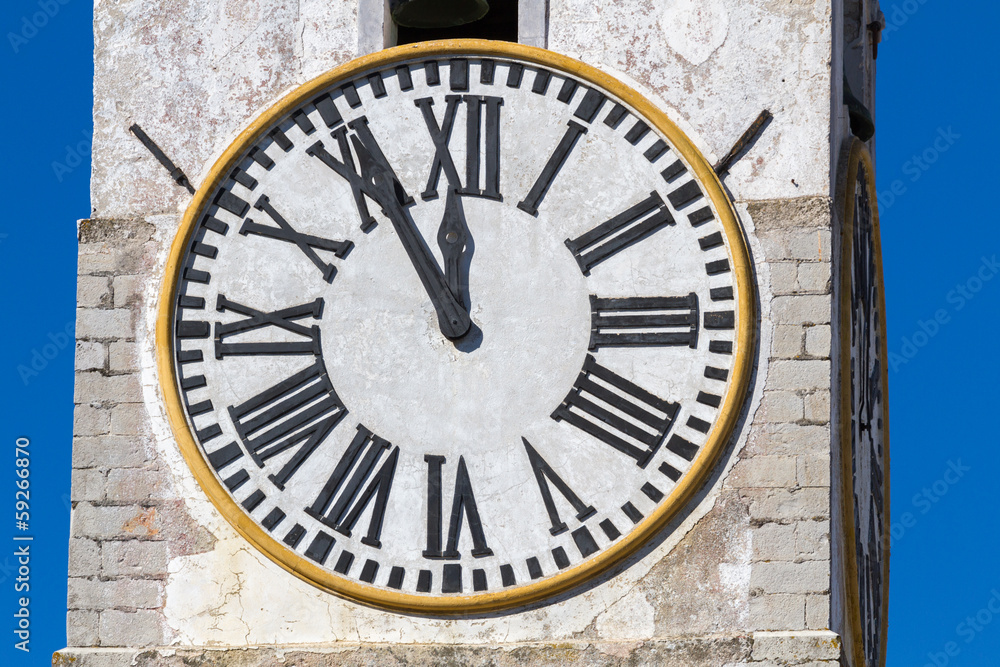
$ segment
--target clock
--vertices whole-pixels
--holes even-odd
[[[254,121],[221,156],[186,211],[168,260],[158,328],[158,362],[168,415],[187,463],[207,495],[242,537],[287,571],[327,591],[384,609],[434,614],[466,613],[524,606],[579,586],[631,555],[686,505],[712,470],[743,408],[754,345],[755,299],[746,242],[732,206],[708,162],[662,111],[631,89],[592,67],[547,51],[498,41],[456,40],[399,47],[353,61],[298,88]]]
[[[845,180],[841,186],[844,210],[841,240],[840,283],[840,434],[843,468],[847,562],[848,608],[854,628],[856,664],[877,667],[884,665],[887,621],[889,560],[888,389],[884,290],[874,172],[870,154],[862,141],[853,139],[845,150],[846,161]]]

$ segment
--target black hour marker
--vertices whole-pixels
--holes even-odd
[[[232,323],[215,322],[215,355],[218,360],[228,355],[278,355],[321,354],[320,339],[320,330],[317,325],[307,326],[297,323],[298,320],[309,317],[317,320],[321,318],[324,300],[319,297],[313,302],[271,312],[264,312],[228,299],[220,293],[217,298],[217,311],[222,312],[231,311],[243,315],[245,319]],[[307,339],[283,342],[226,342],[227,338],[264,327],[275,327]]]
[[[576,517],[578,521],[584,521],[596,512],[593,506],[586,505],[566,483],[558,476],[547,462],[539,455],[526,438],[522,437],[523,442],[551,524],[550,534],[557,535],[567,530],[567,525],[561,520],[547,481],[552,482],[577,513]]]
[[[408,91],[413,88],[412,79],[408,65],[401,65],[396,68],[397,80],[398,80],[401,91]]]
[[[553,181],[581,136],[587,133],[587,128],[571,119],[568,123],[568,128],[553,153],[548,160],[539,176],[533,185],[525,199],[518,203],[517,207],[533,216],[537,216],[538,207],[546,195]]]
[[[702,225],[713,219],[714,219],[713,213],[709,207],[704,207],[689,214],[688,217],[690,223],[694,228]]]
[[[435,155],[425,190],[421,195],[424,200],[436,198],[440,174],[444,172],[449,188],[457,188],[458,194],[502,200],[499,189],[500,159],[500,111],[503,101],[501,97],[486,97],[471,95],[447,95],[443,120],[439,126],[433,111],[433,100],[429,98],[415,99],[415,104],[420,108],[435,149]],[[449,143],[458,108],[462,103],[466,107],[466,155],[465,184],[463,185],[449,148]],[[483,165],[485,169],[484,188],[480,189],[480,176]],[[485,124],[485,142],[482,136],[482,129]],[[481,112],[485,106],[485,115]]]
[[[648,133],[649,127],[643,121],[637,121],[635,125],[626,133],[626,139],[630,144],[635,145]]]
[[[485,570],[481,569],[475,569],[473,572],[473,591],[484,591],[488,589],[487,580]]]
[[[342,116],[337,109],[335,104],[329,94],[324,94],[314,100],[313,103],[316,107],[321,117],[328,128],[334,127],[343,122]]]
[[[665,181],[670,182],[674,180],[686,172],[687,170],[683,163],[678,159],[661,172],[661,175]]]
[[[697,399],[698,402],[712,407],[719,407],[721,400],[720,396],[703,392],[699,392]]]
[[[232,171],[231,176],[234,180],[250,190],[256,189],[258,182],[253,177],[243,170],[237,167]]]
[[[655,503],[659,503],[662,499],[664,495],[661,491],[650,483],[646,482],[641,488],[642,493]]]
[[[703,433],[707,433],[711,425],[710,423],[693,416],[690,416],[686,424],[688,427]]]
[[[656,162],[668,150],[667,145],[663,140],[658,140],[648,148],[644,153],[644,157],[651,163]]]
[[[425,63],[424,67],[427,85],[432,86],[440,85],[440,80],[439,67],[437,61],[430,61]]]
[[[602,530],[608,538],[608,539],[613,541],[622,535],[620,532],[610,519],[606,519],[599,524]]]
[[[720,354],[732,354],[732,342],[728,341],[720,341],[714,340],[710,342],[709,348],[710,352]],[[706,376],[708,371],[706,369]],[[725,377],[721,378],[725,380]]]
[[[523,73],[523,65],[516,63],[511,63],[509,67],[508,75],[506,83],[507,87],[516,88],[520,86]]]
[[[301,131],[307,135],[314,133],[316,129],[304,110],[299,110],[293,114],[292,118]]]
[[[220,207],[232,213],[238,217],[242,217],[246,212],[249,207],[248,203],[231,192],[227,190],[220,190],[216,196],[214,203]]]
[[[179,339],[200,339],[207,338],[210,334],[210,326],[207,322],[201,321],[190,321],[178,320],[175,326],[175,336]]]
[[[544,70],[538,70],[536,74],[532,87],[532,92],[541,95],[545,95],[551,78],[551,74]]]
[[[215,451],[208,455],[209,464],[217,471],[219,471],[243,456],[243,452],[237,443],[232,442],[227,445]]]
[[[279,226],[275,227],[256,223],[250,217],[246,218],[240,230],[240,234],[245,236],[251,234],[295,244],[313,263],[322,273],[325,281],[331,283],[336,273],[336,267],[332,264],[325,262],[319,257],[314,249],[318,249],[333,252],[336,257],[342,258],[349,252],[353,245],[352,241],[335,241],[298,232],[286,221],[270,203],[269,198],[262,194],[253,207],[266,213]]]
[[[678,410],[678,404],[663,400],[597,363],[592,355],[588,355],[583,368],[573,388],[552,415],[555,420],[564,420],[636,460],[638,467],[645,467],[659,448],[671,426]],[[584,393],[629,416],[631,420],[623,418],[585,397]],[[664,416],[659,416],[649,410],[654,410]],[[590,416],[595,422],[583,416]]]
[[[698,446],[675,434],[671,438],[667,444],[667,449],[687,460],[692,461],[698,450]]]
[[[728,370],[712,367],[706,367],[704,374],[706,378],[723,381],[728,380]],[[718,350],[713,350],[727,353],[731,353],[732,342],[724,341],[713,341],[713,343],[717,343]]]
[[[500,566],[501,582],[504,587],[508,587],[516,584],[516,578],[512,566],[508,564],[505,564]]]
[[[381,73],[377,72],[368,76],[369,85],[373,95],[376,99],[384,97],[388,94],[387,93]]]
[[[574,114],[577,117],[588,123],[592,122],[603,105],[605,98],[603,94],[594,89],[588,89]]]
[[[720,231],[714,233],[699,239],[699,244],[702,250],[708,250],[723,245],[723,239]]]
[[[560,546],[552,550],[553,559],[556,565],[560,569],[564,569],[569,566],[570,562],[564,548]]]
[[[428,570],[420,570],[418,574],[417,591],[420,592],[428,592],[431,590],[432,580],[432,573]]]
[[[360,580],[367,583],[373,583],[379,568],[379,563],[368,558],[365,563],[359,576]]]
[[[428,466],[428,483],[427,548],[423,553],[424,558],[437,558],[458,559],[462,556],[458,549],[463,517],[467,517],[474,547],[471,552],[474,557],[492,556],[493,552],[488,546],[486,540],[464,457],[459,457],[446,549],[442,553],[442,469],[446,460],[444,456],[434,455],[424,455]]]
[[[221,427],[217,424],[212,424],[202,429],[197,431],[197,438],[203,445],[222,434]]]
[[[729,261],[726,259],[719,260],[706,263],[706,271],[708,275],[716,275],[721,273],[725,273],[730,271]]]
[[[294,148],[294,144],[280,128],[275,128],[268,134],[272,139],[284,152],[288,152]]]
[[[591,295],[592,326],[589,350],[596,350],[603,347],[656,346],[682,346],[697,347],[699,324],[698,296],[693,292],[683,297],[650,297],[604,298]],[[686,311],[679,313],[669,311]]]
[[[369,212],[365,198],[366,187],[355,165],[351,150],[351,141],[359,141],[368,152],[374,158],[390,172],[394,173],[386,160],[382,151],[368,126],[366,117],[362,116],[349,122],[348,126],[354,133],[349,135],[347,128],[341,127],[330,133],[337,141],[342,160],[338,160],[324,148],[323,142],[317,142],[308,148],[305,153],[318,159],[349,183],[355,200],[361,223],[361,229],[367,232],[377,223]],[[412,204],[412,198],[405,196],[403,204]]]
[[[263,502],[266,498],[264,492],[258,489],[241,503],[242,506],[246,511],[251,512]]]
[[[588,275],[594,266],[627,247],[646,238],[664,227],[676,224],[660,196],[655,190],[645,199],[589,231],[574,239],[567,239],[565,243],[576,259],[584,275]]]
[[[719,311],[717,312],[705,312],[704,317],[704,327],[707,329],[733,329],[735,325],[735,311]]]
[[[405,569],[395,565],[390,571],[387,585],[391,588],[398,590],[402,588],[405,575]]]
[[[298,446],[297,451],[277,473],[269,475],[269,479],[280,489],[313,452],[347,412],[331,385],[321,358],[317,358],[312,365],[239,405],[229,407],[229,415],[248,453],[259,467],[263,468],[268,460],[290,448]]]
[[[272,509],[262,522],[263,527],[271,533],[275,527],[281,523],[286,515],[281,509],[276,507]]]
[[[322,531],[321,531],[314,537],[312,542],[305,552],[306,556],[320,564],[324,564],[335,542],[333,537]]]
[[[677,210],[703,196],[697,181],[691,180],[667,195],[668,199],[674,208]]]
[[[567,104],[570,102],[577,87],[577,83],[571,79],[565,79],[556,98],[561,102]]]
[[[712,288],[710,291],[710,296],[713,301],[730,300],[734,298],[733,287],[723,287],[721,288]]]
[[[605,118],[604,123],[609,127],[616,130],[627,114],[627,110],[620,104],[615,104],[615,105]]]
[[[572,532],[572,536],[577,547],[583,557],[586,558],[599,550],[598,546],[596,542],[586,526],[584,526]]]
[[[660,472],[671,480],[675,482],[680,478],[681,472],[672,466],[665,462],[660,465],[658,469]]]
[[[334,569],[338,573],[346,575],[349,572],[354,560],[354,554],[345,550],[340,555]]]
[[[249,480],[249,475],[246,470],[240,470],[225,480],[224,483],[231,493],[236,491]]]
[[[442,593],[462,593],[462,569],[460,564],[444,564],[442,574]]]
[[[183,364],[203,361],[203,356],[201,350],[179,350],[177,353],[177,359],[179,363]],[[193,415],[199,414],[195,412],[190,413]],[[193,405],[191,409],[193,409]]]
[[[630,502],[626,502],[621,508],[628,518],[635,524],[639,523],[642,520],[644,515]]]
[[[537,557],[531,557],[525,560],[529,573],[529,575],[532,580],[540,578],[544,575]]]
[[[450,71],[450,89],[453,91],[467,91],[469,88],[468,68],[469,62],[464,59],[452,59],[450,62],[449,73]]]
[[[358,108],[362,103],[356,87],[354,83],[348,83],[342,87],[343,98],[346,100],[351,108]]]
[[[297,546],[306,532],[305,528],[296,523],[290,531],[286,535],[282,542],[294,548]]]
[[[358,432],[343,455],[313,504],[305,509],[307,513],[338,532],[349,537],[360,516],[374,500],[367,533],[360,541],[364,544],[377,548],[381,547],[380,536],[399,453],[398,446],[383,458],[391,443],[375,435],[362,425],[357,425]],[[381,459],[382,464],[378,472],[373,472]]]
[[[481,61],[480,69],[481,67],[480,82],[484,84],[491,85],[493,84],[495,72],[495,61],[487,59]]]

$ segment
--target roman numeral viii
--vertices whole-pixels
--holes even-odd
[[[582,370],[569,394],[551,416],[557,421],[566,421],[617,450],[635,459],[639,467],[645,467],[661,445],[677,414],[679,406],[658,397],[597,363],[592,355],[588,355]]]
[[[593,267],[629,246],[646,238],[664,227],[675,223],[660,195],[654,191],[647,198],[587,232],[574,239],[567,239],[565,243],[576,259],[584,275],[588,275]]]
[[[602,347],[663,346],[682,346],[697,347],[699,324],[698,298],[695,292],[683,297],[655,297],[601,298],[591,294],[592,325],[589,349],[596,350]]]
[[[367,533],[361,540],[365,545],[381,548],[380,536],[389,495],[399,454],[398,446],[390,450],[390,443],[374,434],[362,425],[358,425],[358,432],[344,454],[313,504],[305,509],[307,513],[344,535],[350,536],[353,528],[367,507],[374,502]],[[382,466],[372,475],[380,460]]]
[[[425,558],[461,559],[461,554],[458,549],[464,516],[467,520],[473,543],[472,556],[477,557],[493,556],[492,550],[488,547],[464,456],[459,459],[449,525],[448,537],[446,549],[442,551],[442,530],[443,526],[442,505],[442,469],[446,461],[445,456],[433,455],[424,455],[428,465],[427,506],[427,548],[422,552]]]
[[[458,194],[502,200],[499,188],[500,140],[499,129],[502,98],[471,95],[447,95],[445,99],[446,105],[442,122],[438,123],[433,110],[433,98],[415,99],[415,104],[421,111],[435,148],[435,156],[425,190],[421,195],[424,200],[436,198],[440,174],[444,172],[450,188],[457,188]],[[463,104],[466,111],[465,180],[463,185],[449,148],[449,144],[458,109]],[[485,142],[482,136],[485,128]]]
[[[318,298],[313,302],[271,312],[266,312],[232,301],[220,294],[217,299],[217,311],[222,312],[230,311],[242,314],[246,318],[230,324],[215,322],[215,355],[217,359],[235,355],[278,355],[321,354],[320,339],[320,330],[317,325],[305,326],[296,321],[308,317],[318,321],[321,317],[324,303],[323,298]],[[273,327],[294,334],[299,339],[283,342],[225,342],[228,338],[264,327]]]
[[[298,448],[278,471],[269,475],[270,479],[280,490],[316,449],[347,412],[329,380],[321,357],[317,357],[312,365],[260,393],[247,401],[227,409],[245,449],[259,467],[264,468],[268,460],[292,448]]]

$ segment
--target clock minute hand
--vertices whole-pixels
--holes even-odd
[[[444,262],[444,275],[449,288],[459,303],[463,303],[462,290],[462,262],[468,249],[468,232],[464,221],[460,198],[454,188],[449,188],[445,208],[445,212],[437,234],[437,238]]]
[[[359,158],[361,176],[363,181],[363,190],[379,204],[393,226],[431,301],[437,311],[440,330],[449,339],[460,338],[471,328],[471,320],[467,311],[456,298],[448,286],[445,278],[415,225],[408,215],[402,203],[406,199],[404,190],[389,168],[374,157],[355,135],[352,142]]]

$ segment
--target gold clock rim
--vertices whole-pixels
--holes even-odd
[[[529,605],[577,587],[631,556],[683,509],[706,480],[730,438],[744,406],[751,369],[756,320],[755,295],[750,258],[743,230],[722,184],[704,156],[666,114],[632,88],[592,66],[551,51],[513,43],[471,39],[434,41],[396,47],[352,60],[325,73],[300,86],[263,112],[232,142],[216,162],[188,206],[170,250],[161,291],[156,331],[158,377],[169,421],[185,461],[213,505],[244,539],[282,568],[322,590],[365,605],[389,611],[436,615],[450,615],[489,612]],[[602,554],[544,580],[508,590],[465,596],[433,597],[390,591],[335,576],[285,547],[242,512],[217,479],[190,432],[175,374],[172,329],[175,307],[174,296],[189,239],[210,195],[244,152],[274,123],[336,81],[349,79],[364,71],[430,55],[493,56],[518,60],[560,70],[597,87],[625,102],[671,141],[705,189],[728,239],[739,296],[736,348],[729,387],[718,420],[689,472],[652,514]]]
[[[845,565],[847,592],[846,606],[852,628],[854,661],[857,666],[866,665],[862,636],[863,621],[861,617],[857,554],[851,449],[851,404],[850,385],[846,379],[851,377],[850,360],[850,337],[845,329],[850,323],[851,300],[850,296],[851,276],[849,269],[853,250],[854,212],[853,202],[859,165],[863,165],[872,204],[872,241],[875,258],[876,281],[879,287],[879,315],[882,332],[879,350],[882,359],[881,370],[883,393],[882,409],[883,427],[883,462],[884,526],[890,526],[890,491],[889,400],[887,336],[883,268],[874,166],[867,145],[853,136],[843,149],[848,161],[844,180],[839,189],[844,212],[840,243],[839,287],[840,291],[839,316],[839,441],[842,483],[842,511],[845,523],[846,543]],[[885,530],[883,536],[883,591],[881,615],[879,667],[886,664],[891,538],[890,530]]]

